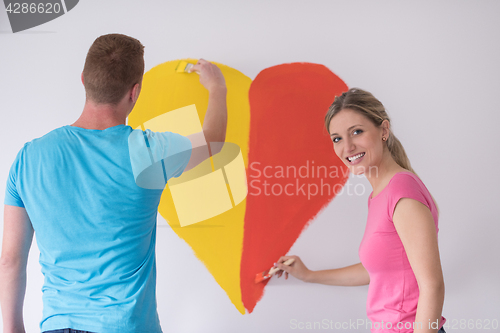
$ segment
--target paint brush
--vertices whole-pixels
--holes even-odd
[[[255,283],[259,283],[270,278],[270,277],[276,273],[280,270],[278,267],[272,267],[272,268],[263,272],[257,274],[255,278]],[[282,263],[288,266],[292,264],[294,261],[293,257],[289,259]]]
[[[175,71],[178,73],[189,73],[191,72],[191,68],[195,65],[191,63],[189,63],[186,61],[180,61],[178,65],[177,66]]]

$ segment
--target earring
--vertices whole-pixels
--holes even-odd
[[[382,141],[386,141],[388,139],[386,137],[382,137]]]

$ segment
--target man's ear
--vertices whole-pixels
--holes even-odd
[[[133,103],[135,104],[139,96],[141,90],[142,84],[142,82],[135,84],[132,89],[131,94],[131,98]]]

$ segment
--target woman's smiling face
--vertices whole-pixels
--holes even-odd
[[[336,114],[330,122],[329,127],[330,136],[333,143],[334,150],[336,154],[350,170],[355,175],[363,174],[372,167],[378,167],[382,160],[384,151],[385,143],[382,139],[383,137],[387,138],[389,132],[388,127],[388,122],[385,120],[381,127],[377,127],[369,119],[358,112],[351,109],[343,109]]]

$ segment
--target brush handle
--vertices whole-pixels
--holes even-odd
[[[270,269],[267,275],[270,276],[274,275],[274,274],[280,270],[278,267],[274,267]],[[294,259],[292,258],[289,259],[282,263],[288,266],[292,264],[294,261]]]

